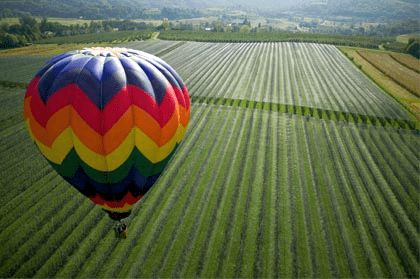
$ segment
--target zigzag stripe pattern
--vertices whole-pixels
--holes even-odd
[[[187,88],[177,73],[161,59],[144,52],[122,48],[91,48],[62,54],[53,58],[37,73],[28,86],[24,101],[24,116],[30,135],[43,155],[60,175],[95,203],[112,212],[126,212],[153,186],[184,136],[190,116],[190,100]]]

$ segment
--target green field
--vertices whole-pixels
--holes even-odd
[[[30,140],[22,119],[23,89],[0,86],[0,98],[3,108],[0,112],[1,200],[0,231],[0,277],[131,277],[233,277],[320,277],[325,278],[348,277],[417,277],[419,273],[419,160],[420,140],[418,131],[413,128],[413,116],[378,87],[333,46],[314,44],[286,43],[202,43],[152,40],[141,42],[131,42],[123,45],[157,54],[173,66],[187,82],[192,98],[191,119],[186,137],[162,176],[151,190],[135,208],[129,220],[129,238],[122,240],[115,237],[112,221],[97,207],[62,180],[45,161]],[[30,68],[2,56],[0,60],[0,74],[10,81],[27,83],[31,72],[43,63],[47,57],[28,58]]]
[[[175,66],[189,86],[192,96],[221,97],[309,107],[399,119],[410,119],[411,115],[391,98],[357,70],[334,46],[315,44],[285,43],[242,43],[238,44],[220,43],[203,43],[187,42],[175,50],[162,56],[169,63]]]

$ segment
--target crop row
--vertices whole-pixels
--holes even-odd
[[[333,46],[310,44],[286,43],[258,43],[236,44],[193,43],[188,42],[165,55],[164,59],[176,69],[182,76],[187,77],[186,82],[193,96],[234,98],[288,104],[385,117],[406,119],[411,118],[402,107],[364,76]],[[261,85],[269,90],[258,91],[253,88]],[[229,88],[216,86],[224,83],[232,84]],[[209,78],[207,83],[202,82],[203,78]]]
[[[360,127],[353,124],[313,119],[271,111],[195,103],[191,134],[186,140],[164,174],[154,188],[136,208],[130,221],[129,238],[121,242],[113,238],[113,233],[99,208],[92,208],[87,201],[80,203],[82,197],[52,173],[47,174],[37,183],[19,195],[21,203],[7,202],[1,207],[8,212],[0,221],[5,225],[0,234],[2,248],[2,276],[50,276],[54,274],[65,276],[172,276],[239,277],[306,276],[311,277],[350,276],[414,276],[417,272],[417,232],[416,225],[419,215],[415,197],[418,193],[418,167],[415,155],[418,139],[415,134],[394,131],[372,126]]]
[[[225,109],[213,105],[213,111],[207,118],[200,136],[180,148],[188,148],[190,159],[199,163],[182,172],[182,167],[174,169],[170,166],[166,173],[177,187],[168,193],[167,200],[155,198],[162,202],[150,204],[152,210],[156,207],[153,216],[139,217],[139,221],[132,220],[135,227],[144,217],[154,221],[130,238],[138,243],[128,251],[116,251],[109,259],[109,271],[98,274],[102,276],[228,276],[268,276],[277,273],[281,276],[410,276],[415,274],[416,242],[415,217],[419,214],[407,211],[416,207],[412,199],[407,199],[406,189],[376,171],[383,164],[392,166],[392,161],[384,161],[381,154],[363,148],[364,140],[361,136],[382,132],[416,140],[415,135],[386,132],[380,128],[357,128],[353,124],[341,125],[329,121],[309,120],[296,116],[236,108]],[[118,270],[112,264],[114,256],[119,258],[126,252],[130,255],[125,264]],[[399,150],[399,143],[393,142],[389,145],[377,144],[383,154],[391,149]],[[398,170],[396,176],[409,176],[416,180],[417,173]],[[271,166],[277,166],[279,170],[274,178],[266,173],[274,174]],[[408,181],[406,187],[416,190],[414,181]],[[196,105],[195,110],[208,109],[208,105]],[[269,194],[278,191],[279,198],[273,200]],[[279,262],[276,269],[264,268],[271,267],[277,257]],[[275,214],[281,214],[277,218],[278,234],[274,234],[276,225]],[[388,268],[390,261],[397,264],[392,270]],[[270,252],[277,240],[279,249]],[[155,261],[163,261],[164,265],[154,266]],[[274,138],[278,138],[277,145],[273,145]],[[231,138],[240,139],[232,143]],[[321,250],[320,243],[326,244]],[[189,172],[197,174],[191,177]]]
[[[163,51],[171,50],[174,46],[176,46],[180,43],[184,43],[182,42],[171,41],[157,40],[145,40],[143,41],[133,41],[117,45],[120,47],[124,47],[128,48],[135,49],[157,55]]]
[[[346,112],[328,110],[316,108],[301,106],[264,102],[243,100],[238,99],[211,97],[193,97],[190,99],[194,103],[200,103],[221,105],[254,109],[274,111],[298,115],[307,116],[319,119],[338,121],[351,122],[359,124],[372,125],[377,126],[398,128],[415,130],[415,121],[408,120],[394,119],[386,117],[379,117]]]
[[[410,115],[394,100],[383,92],[361,73],[333,46],[313,44],[285,43],[255,43],[237,44],[182,42],[172,42],[157,40],[151,40],[140,42],[135,42],[124,46],[132,47],[160,55],[183,76],[192,96],[233,98],[318,108],[323,109],[398,119],[410,119]],[[14,65],[3,67],[5,81],[28,82],[40,66],[46,61],[47,57],[4,57],[0,58],[0,65]],[[256,86],[265,88],[261,91],[254,90]],[[31,61],[28,67],[27,58]]]

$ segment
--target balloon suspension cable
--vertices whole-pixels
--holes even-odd
[[[118,220],[115,227],[115,230],[118,238],[126,238],[127,236],[127,231],[128,227],[126,223],[120,220]]]
[[[120,238],[126,238],[127,236],[127,232],[128,226],[126,222],[122,221],[122,219],[126,218],[130,215],[131,211],[125,212],[115,212],[107,210],[104,209],[112,220],[116,221],[115,224],[115,232],[117,237]]]
[[[115,212],[104,209],[103,209],[108,215],[111,219],[117,221],[122,221],[120,220],[126,218],[130,215],[131,211],[131,210],[127,212]]]

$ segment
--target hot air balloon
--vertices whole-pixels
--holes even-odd
[[[134,204],[141,199],[157,180],[181,141],[187,128],[190,112],[190,101],[187,88],[181,78],[169,65],[159,58],[144,52],[123,48],[101,48],[97,47],[68,52],[52,58],[36,75],[31,81],[27,89],[24,100],[24,116],[30,135],[42,154],[59,174],[80,192],[105,210],[112,219],[119,221],[129,215]]]

